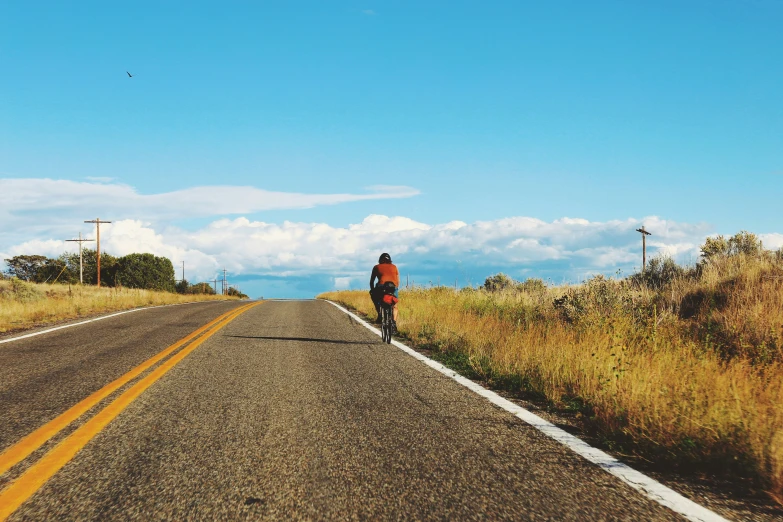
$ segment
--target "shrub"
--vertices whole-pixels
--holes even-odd
[[[517,287],[520,290],[532,294],[540,294],[546,291],[547,286],[545,282],[541,279],[537,278],[529,278],[524,281],[518,284]]]
[[[237,297],[241,299],[247,299],[249,296],[243,293],[234,287],[230,287],[227,291],[227,295]]]
[[[20,302],[32,302],[40,300],[44,298],[43,293],[34,285],[17,278],[11,278],[10,295],[11,299]]]
[[[216,293],[212,286],[208,283],[202,282],[193,285],[189,288],[188,293],[195,294],[200,294],[213,295]]]
[[[629,279],[634,283],[658,290],[680,278],[684,277],[687,273],[686,269],[677,264],[671,257],[663,257],[659,256],[651,259],[645,270],[641,273],[633,274]]]
[[[631,299],[622,282],[614,281],[602,275],[597,275],[585,281],[583,285],[575,287],[571,287],[566,290],[565,294],[553,301],[554,307],[560,311],[561,318],[570,324],[601,322],[606,318],[623,314],[625,306],[631,303]],[[625,310],[631,310],[631,307],[626,307]]]
[[[486,278],[484,285],[484,289],[491,292],[499,291],[515,287],[517,282],[502,272]]]
[[[707,238],[701,248],[701,253],[704,260],[709,261],[718,258],[738,255],[757,256],[763,252],[763,247],[762,243],[755,234],[745,231],[741,231],[728,239],[721,235],[711,238]]]

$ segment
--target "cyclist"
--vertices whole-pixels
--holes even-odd
[[[398,287],[399,289],[399,273],[397,268],[392,262],[390,255],[384,252],[379,258],[378,264],[373,267],[370,280],[370,295],[378,313],[377,323],[381,323],[381,312],[380,307],[384,292],[383,286],[391,282],[394,286],[393,295],[399,299]],[[396,324],[398,313],[396,304],[392,307],[393,313],[393,333],[397,331]],[[377,284],[374,283],[377,278]]]

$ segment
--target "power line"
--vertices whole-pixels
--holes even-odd
[[[100,287],[100,257],[101,253],[100,248],[100,224],[113,223],[110,221],[101,221],[99,217],[94,220],[84,221],[86,223],[96,223],[97,251],[97,286]]]
[[[79,242],[79,249],[80,271],[80,284],[83,284],[83,263],[82,246],[82,242],[95,241],[94,239],[83,239],[80,231],[79,235],[79,239],[74,239],[64,240],[67,242]]]
[[[641,233],[642,234],[643,246],[643,259],[642,272],[644,272],[646,265],[646,236],[651,234],[650,232],[646,231],[644,225],[639,229],[636,229],[636,231]]]

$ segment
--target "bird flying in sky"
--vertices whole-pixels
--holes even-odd
[[[127,70],[126,72],[128,75],[128,77],[133,77]]]

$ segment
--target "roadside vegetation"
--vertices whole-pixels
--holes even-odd
[[[216,295],[213,287],[205,282],[192,284],[187,281],[176,281],[173,265],[169,259],[146,253],[136,253],[118,258],[106,253],[101,253],[101,287],[96,287],[97,277],[96,251],[83,250],[84,285],[79,284],[79,254],[65,254],[56,259],[38,255],[21,255],[5,260],[8,268],[0,280],[0,333],[24,329],[70,319],[146,306],[213,300],[245,299],[249,296],[229,287],[227,296]]]
[[[669,466],[682,466],[751,477],[777,501],[783,505],[783,252],[766,251],[753,233],[742,232],[730,238],[709,238],[702,247],[702,258],[696,266],[683,267],[666,258],[654,258],[643,273],[619,280],[596,276],[578,285],[553,287],[533,278],[520,283],[502,274],[488,278],[482,288],[416,288],[402,291],[399,328],[412,344],[434,350],[435,356],[494,386],[508,389],[574,413],[586,430],[600,437],[613,450]],[[337,301],[370,316],[375,314],[366,291],[329,292],[318,297]]]
[[[125,310],[139,307],[212,300],[238,299],[240,297],[209,294],[180,294],[162,291],[128,288],[112,288],[82,285],[29,283],[16,278],[0,280],[0,333],[26,329],[52,323],[110,312]]]

